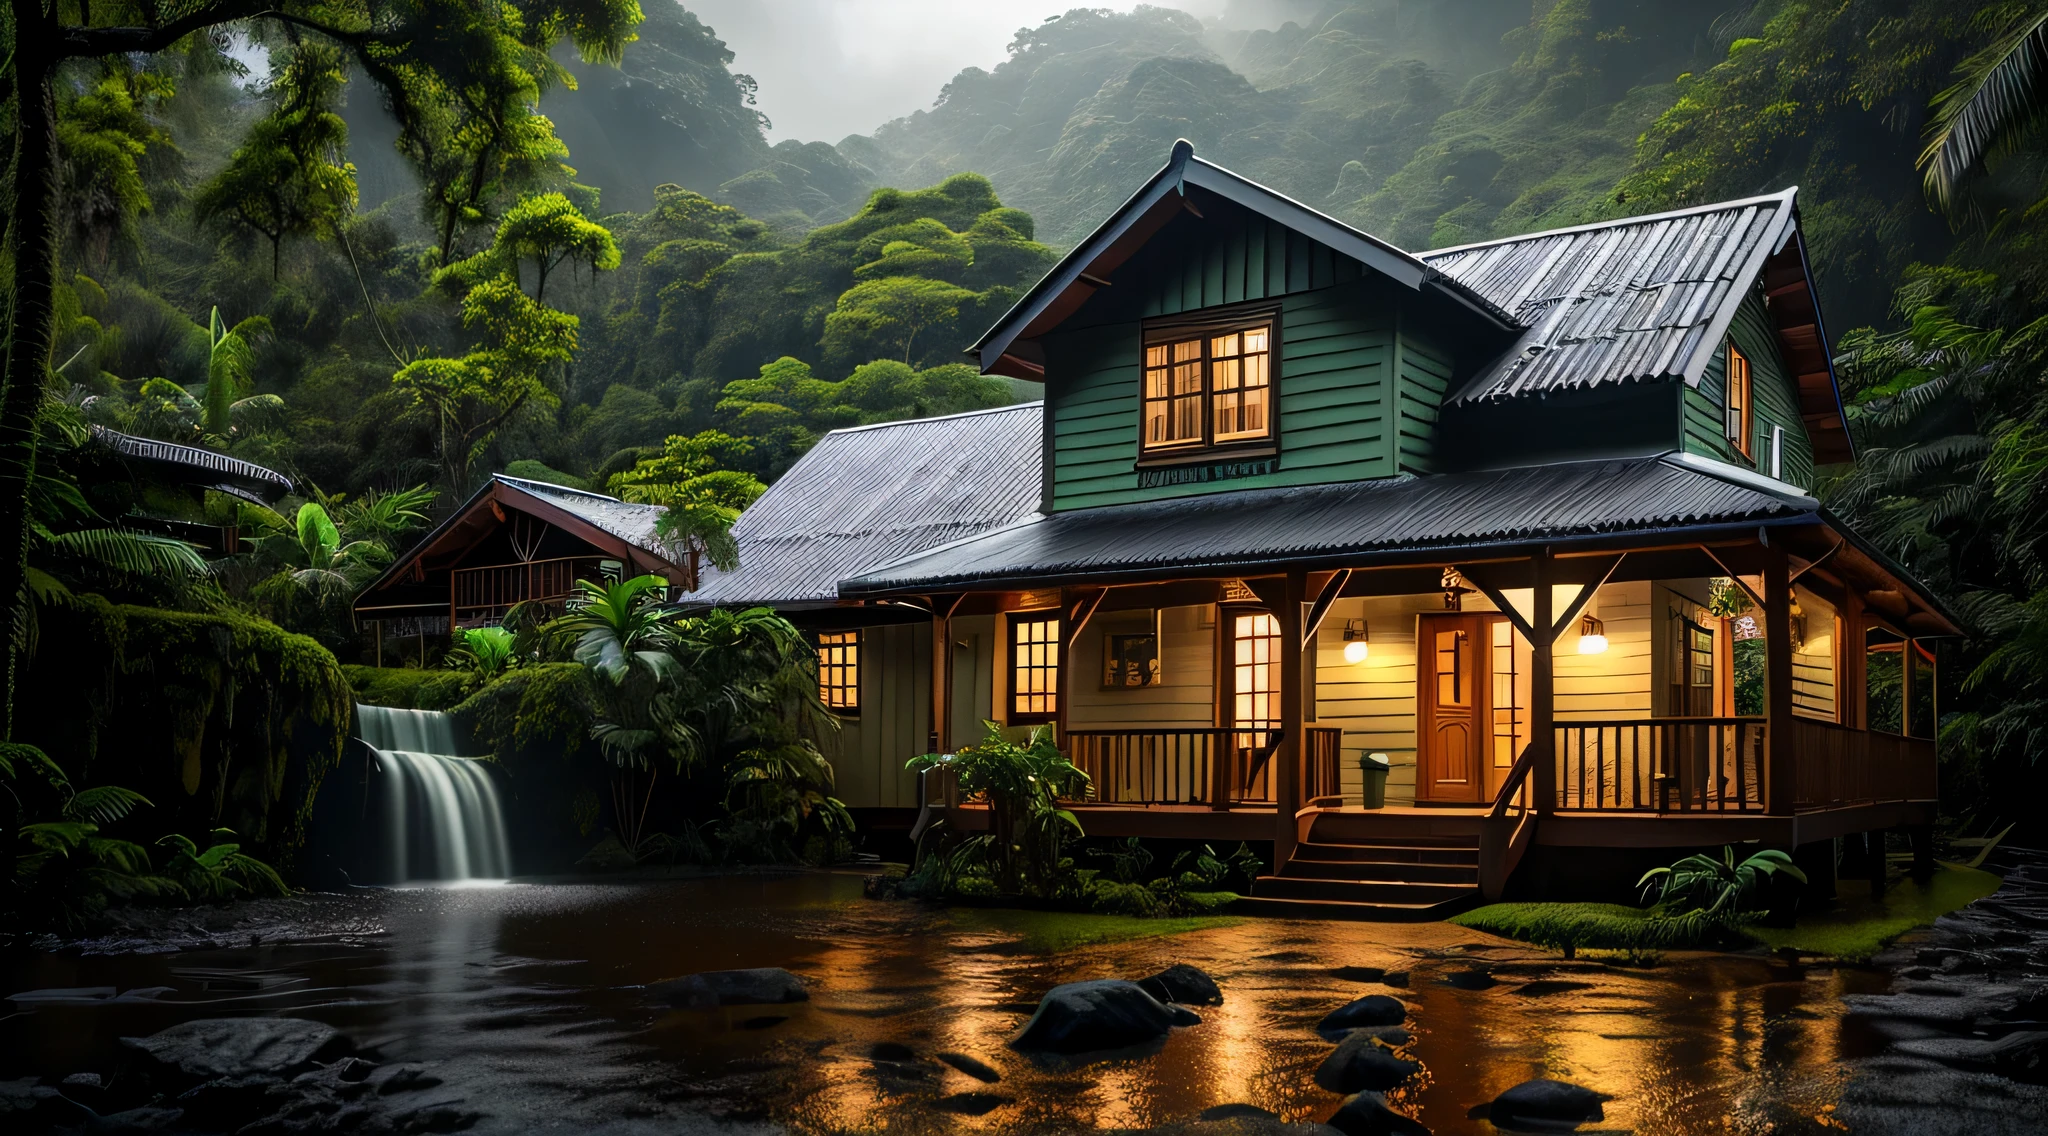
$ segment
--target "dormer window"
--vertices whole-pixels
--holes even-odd
[[[1153,329],[1147,332],[1144,350],[1144,387],[1141,433],[1144,457],[1172,456],[1183,452],[1269,442],[1273,438],[1272,323],[1270,315],[1231,324]]]
[[[1727,346],[1726,377],[1726,429],[1728,438],[1735,448],[1744,458],[1753,460],[1753,393],[1751,363],[1731,340]]]

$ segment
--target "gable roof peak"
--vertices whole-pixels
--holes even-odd
[[[1035,381],[1044,377],[1033,341],[1071,316],[1104,284],[1105,279],[1187,207],[1189,186],[1207,192],[1323,245],[1402,286],[1447,300],[1502,333],[1521,330],[1519,322],[1479,292],[1441,274],[1412,254],[1195,154],[1193,144],[1182,138],[1175,143],[1165,165],[1049,271],[969,349],[982,371]]]

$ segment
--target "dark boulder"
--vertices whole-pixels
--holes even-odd
[[[1440,980],[1442,984],[1459,989],[1476,991],[1488,989],[1498,984],[1497,980],[1484,970],[1474,969],[1467,969],[1444,974]]]
[[[1327,1121],[1328,1126],[1348,1136],[1430,1136],[1430,1130],[1418,1121],[1389,1109],[1381,1098],[1371,1093],[1362,1093],[1348,1101]]]
[[[1052,988],[1041,1000],[1031,1019],[1009,1044],[1017,1050],[1069,1054],[1117,1049],[1162,1039],[1176,1026],[1199,1024],[1201,1018],[1178,1006],[1162,1003],[1137,984],[1126,980],[1106,979],[1063,984]]]
[[[1422,1069],[1419,1063],[1399,1057],[1383,1045],[1370,1032],[1358,1031],[1346,1038],[1321,1064],[1314,1075],[1314,1082],[1325,1090],[1342,1094],[1370,1091],[1381,1092],[1394,1088],[1415,1076]]]
[[[1354,1029],[1402,1025],[1406,1019],[1407,1009],[1404,1003],[1388,995],[1373,994],[1362,997],[1330,1013],[1317,1024],[1317,1030],[1328,1035]]]
[[[916,1060],[916,1053],[908,1046],[900,1043],[884,1041],[873,1044],[870,1049],[870,1058],[879,1061],[900,1062]]]
[[[1554,1080],[1540,1079],[1524,1082],[1502,1093],[1491,1102],[1473,1109],[1469,1116],[1488,1118],[1496,1128],[1532,1132],[1568,1132],[1583,1124],[1605,1120],[1602,1103],[1610,1097],[1582,1087]]]
[[[939,1060],[967,1075],[985,1083],[995,1083],[1001,1081],[1001,1074],[989,1064],[971,1055],[955,1052],[942,1052],[935,1055]]]
[[[674,1008],[696,1009],[739,1005],[782,1004],[807,1001],[809,996],[803,980],[798,976],[780,968],[746,969],[703,972],[652,984],[647,988],[654,998]]]
[[[91,1119],[92,1113],[83,1106],[67,1098],[56,1089],[39,1084],[34,1077],[0,1082],[0,1127],[16,1132],[40,1131],[61,1124],[77,1124]]]
[[[1239,1119],[1278,1121],[1281,1117],[1270,1111],[1247,1103],[1227,1103],[1205,1109],[1199,1113],[1197,1119],[1206,1122],[1225,1121]]]
[[[220,1018],[194,1020],[175,1025],[147,1038],[121,1038],[121,1043],[144,1054],[161,1070],[195,1080],[223,1077],[282,1076],[300,1071],[318,1059],[337,1057],[350,1046],[334,1027],[321,1022],[292,1018]]]
[[[968,1092],[945,1096],[934,1101],[932,1107],[940,1111],[968,1116],[982,1116],[1000,1107],[1014,1102],[1014,1098],[997,1094],[978,1092]]]
[[[1159,1001],[1191,1005],[1219,1005],[1224,999],[1219,987],[1209,975],[1194,966],[1182,963],[1173,965],[1158,973],[1140,980],[1138,984]]]
[[[1386,974],[1384,968],[1360,966],[1340,966],[1330,971],[1331,976],[1341,980],[1366,983],[1382,983]]]

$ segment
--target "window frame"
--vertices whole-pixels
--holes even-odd
[[[1261,306],[1220,311],[1211,308],[1189,315],[1148,320],[1143,323],[1137,355],[1139,380],[1138,399],[1138,469],[1200,462],[1235,456],[1255,457],[1277,453],[1279,413],[1281,314],[1277,307]],[[1216,393],[1213,340],[1223,336],[1262,329],[1267,330],[1266,367],[1266,417],[1264,431],[1259,435],[1218,440],[1215,436]],[[1150,400],[1145,383],[1149,349],[1192,340],[1199,344],[1200,390],[1193,396],[1199,400],[1200,439],[1157,444],[1147,442],[1146,430]],[[1168,358],[1168,375],[1174,364]]]
[[[1754,366],[1749,356],[1731,338],[1725,343],[1724,372],[1724,432],[1738,454],[1744,459],[1755,463],[1755,399]],[[1740,376],[1741,398],[1737,400],[1738,370]]]
[[[1063,694],[1060,688],[1061,653],[1065,648],[1063,637],[1064,622],[1059,608],[1006,612],[1004,671],[1006,679],[1005,721],[1009,724],[1030,725],[1050,723],[1057,720]],[[1025,626],[1048,625],[1052,628],[1050,638],[1033,642],[1052,645],[1052,654],[1050,663],[1025,666],[1019,662],[1019,648],[1033,644],[1020,640],[1020,632]],[[1046,691],[1020,691],[1019,677],[1028,670],[1044,672],[1046,680]],[[1043,698],[1046,705],[1041,709],[1021,709],[1019,701],[1024,698]]]
[[[817,654],[818,691],[820,702],[834,715],[844,718],[858,718],[861,710],[860,673],[863,638],[860,628],[842,631],[820,631],[815,633],[813,647]],[[835,690],[845,692],[848,701],[834,703],[832,694]],[[849,652],[841,661],[830,661],[832,651]],[[852,681],[830,681],[836,671],[841,679],[850,671]]]

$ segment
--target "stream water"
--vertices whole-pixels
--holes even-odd
[[[0,1076],[119,1070],[119,1042],[192,1017],[288,1013],[340,1026],[381,1060],[426,1062],[445,1083],[438,1092],[484,1114],[477,1131],[672,1131],[731,1126],[807,1130],[1046,1132],[1175,1124],[1217,1104],[1249,1103],[1294,1119],[1326,1119],[1341,1101],[1310,1080],[1331,1045],[1312,1030],[1324,1013],[1364,993],[1394,993],[1412,1006],[1410,1054],[1427,1072],[1389,1099],[1439,1134],[1493,1131],[1466,1111],[1526,1078],[1553,1076],[1614,1095],[1601,1130],[1661,1134],[1840,1132],[1831,1115],[1850,1060],[1877,1045],[1844,1025],[1840,994],[1885,987],[1881,973],[1797,968],[1765,957],[1676,956],[1649,970],[1568,961],[1449,926],[1253,920],[1174,935],[1048,950],[1028,937],[1043,917],[863,899],[857,875],[814,873],[595,884],[516,884],[502,888],[384,891],[331,900],[336,933],[316,942],[236,944],[160,955],[39,954],[10,969],[7,990],[166,987],[153,997],[22,1002],[0,1024]],[[1201,966],[1219,981],[1226,999],[1149,1055],[1073,1065],[1029,1060],[1004,1046],[1047,988],[1064,980],[1145,975],[1176,961]],[[640,985],[704,969],[785,966],[811,983],[809,1003],[677,1012],[650,1006]],[[929,1059],[942,1050],[976,1054],[1003,1074],[986,1085]],[[1405,972],[1405,984],[1355,981],[1332,973],[1348,966]],[[881,1041],[907,1045],[921,1060],[876,1062],[871,1051]]]

